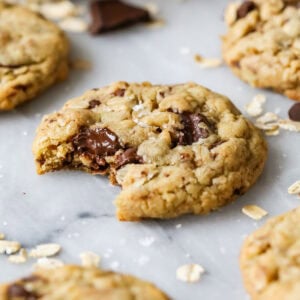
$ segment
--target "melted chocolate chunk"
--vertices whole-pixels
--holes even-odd
[[[127,164],[134,163],[136,164],[143,163],[143,161],[142,157],[137,154],[137,149],[135,148],[130,148],[128,149],[116,157],[116,169],[118,169]]]
[[[248,13],[255,9],[256,8],[256,4],[254,2],[250,1],[247,1],[243,2],[240,6],[237,11],[237,18],[239,19],[243,18],[248,15]]]
[[[290,120],[300,122],[300,103],[295,103],[289,110],[289,112],[288,112]]]
[[[89,101],[89,106],[86,108],[91,109],[92,109],[100,105],[102,103],[98,100],[94,99]]]
[[[209,129],[213,129],[211,125],[206,118],[206,117],[200,114],[195,114],[186,112],[181,114],[180,113],[181,119],[181,121],[183,125],[183,128],[179,135],[178,142],[179,145],[190,145],[197,141],[201,138],[207,138],[209,135],[209,130],[205,128],[199,127],[199,123],[204,123]]]
[[[119,141],[118,136],[108,128],[96,128],[92,129],[86,128],[81,131],[80,133],[73,138],[73,143],[75,150],[81,154],[87,155],[100,166],[105,167],[106,163],[104,156],[114,155],[116,151],[122,148]]]
[[[7,294],[8,298],[21,298],[25,300],[35,300],[38,298],[33,293],[26,291],[24,287],[22,285],[18,284],[13,284],[8,287]]]
[[[92,18],[92,23],[90,26],[90,32],[93,34],[97,34],[113,30],[119,28],[124,27],[140,22],[146,22],[151,20],[150,14],[147,10],[128,4],[118,0],[104,0],[100,1],[93,1],[90,6],[90,11]]]

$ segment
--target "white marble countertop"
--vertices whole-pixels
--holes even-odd
[[[28,249],[40,243],[51,242],[59,243],[64,249],[59,257],[66,262],[79,263],[79,253],[85,250],[91,250],[101,255],[103,268],[113,268],[142,277],[155,283],[175,299],[225,299],[246,299],[238,266],[238,257],[243,238],[267,220],[256,222],[241,213],[242,207],[247,204],[256,204],[266,209],[270,217],[298,206],[299,199],[287,194],[287,187],[299,178],[299,133],[283,132],[279,136],[268,138],[270,151],[269,159],[263,175],[255,186],[237,201],[218,212],[207,216],[189,216],[167,221],[150,221],[138,223],[120,223],[114,216],[113,200],[119,189],[111,186],[107,179],[78,172],[63,171],[41,176],[36,175],[31,149],[34,133],[42,115],[59,109],[67,99],[82,94],[86,89],[98,87],[117,80],[138,81],[150,81],[154,83],[171,83],[195,81],[230,97],[241,110],[260,91],[267,96],[266,111],[280,111],[280,116],[285,118],[292,101],[271,92],[256,90],[240,81],[225,66],[204,71],[193,60],[193,53],[199,53],[208,57],[220,57],[220,35],[225,31],[222,16],[227,0],[213,0],[207,1],[191,0],[183,2],[172,0],[155,0],[160,9],[160,16],[167,21],[165,27],[154,29],[139,26],[92,38],[87,34],[69,34],[72,44],[73,57],[88,59],[94,64],[91,71],[74,71],[69,80],[52,88],[37,99],[13,111],[0,114],[0,232],[4,232],[8,239],[20,241]],[[179,282],[175,275],[177,267],[186,263],[199,263],[207,270],[200,283],[190,284]],[[5,256],[0,256],[0,282],[7,281],[30,272],[33,261],[20,265],[10,264]],[[191,50],[190,55],[183,55],[185,47]]]

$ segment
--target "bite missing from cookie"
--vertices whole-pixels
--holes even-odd
[[[255,87],[272,89],[289,97],[296,100],[300,100],[300,0],[253,0],[240,3],[234,2],[229,5],[224,16],[229,30],[223,38],[223,56],[225,61],[237,76]]]
[[[109,175],[111,182],[123,188],[116,200],[117,213],[119,220],[137,220],[145,218],[170,218],[185,214],[206,214],[232,201],[247,191],[255,182],[261,173],[267,156],[267,148],[266,143],[259,130],[239,112],[229,99],[194,83],[171,85],[131,84],[124,82],[118,82],[109,86],[88,91],[82,96],[68,101],[59,112],[45,116],[38,129],[33,148],[38,174],[65,168],[82,170],[97,174]]]

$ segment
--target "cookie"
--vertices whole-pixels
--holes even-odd
[[[83,96],[71,100],[58,112],[45,117],[38,129],[33,148],[38,174],[65,168],[85,170],[94,174],[108,174],[112,183],[122,186],[122,190],[116,201],[117,213],[119,220],[138,220],[144,218],[170,218],[185,214],[204,214],[223,206],[248,190],[254,183],[262,171],[267,155],[266,143],[261,134],[238,110],[227,98],[194,83],[171,85],[131,84],[124,82],[118,82],[106,87],[87,91]]]
[[[262,300],[283,300],[298,300],[300,293],[300,229],[299,225],[300,215],[300,207],[287,213],[269,220],[266,224],[248,237],[245,242],[242,249],[240,263],[246,289],[253,299]]]
[[[71,300],[87,299],[92,300],[163,300],[169,299],[164,293],[159,290],[153,285],[132,276],[106,271],[100,270],[96,268],[87,268],[69,265],[52,269],[40,269],[30,276],[9,284],[0,286],[0,300],[33,300],[37,299],[58,300],[60,299]]]
[[[1,46],[0,57],[0,110],[10,110],[20,104],[33,98],[48,87],[58,81],[66,78],[68,73],[68,57],[69,47],[67,39],[62,31],[53,23],[45,19],[40,15],[20,6],[0,3],[0,42]]]
[[[228,32],[223,38],[223,55],[224,59],[229,66],[238,77],[255,87],[272,89],[289,97],[296,100],[300,100],[300,0],[255,0],[236,3],[231,3],[228,7],[225,14],[225,19],[228,26]]]

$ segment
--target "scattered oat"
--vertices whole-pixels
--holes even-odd
[[[36,264],[33,266],[35,270],[38,269],[54,269],[60,267],[62,267],[64,264],[61,260],[52,258],[48,258],[44,257],[45,258],[40,258],[38,259]]]
[[[72,32],[83,32],[87,31],[88,26],[86,22],[82,19],[77,17],[68,17],[59,22],[58,25],[64,30]]]
[[[20,264],[25,263],[27,260],[27,251],[23,248],[21,248],[19,252],[16,254],[10,255],[8,258],[8,259],[11,263]]]
[[[9,254],[7,255],[13,254],[20,250],[21,246],[19,242],[14,241],[0,240],[0,254]]]
[[[291,185],[288,189],[288,193],[291,194],[300,194],[300,180],[297,181]]]
[[[70,1],[61,1],[51,3],[53,2],[42,3],[39,8],[39,12],[47,18],[57,20],[66,18],[71,16],[75,16],[78,15],[78,10],[76,6]]]
[[[255,220],[259,220],[268,214],[269,213],[260,207],[255,205],[247,205],[242,208],[242,212],[249,217]]]
[[[76,59],[71,62],[71,66],[73,69],[84,70],[90,70],[92,66],[91,62],[87,60],[81,59]]]
[[[271,130],[266,130],[265,133],[267,136],[275,136],[279,135],[280,132],[278,128]]]
[[[260,117],[256,119],[256,122],[259,123],[273,123],[278,121],[279,119],[278,115],[275,115],[277,114],[270,112],[268,112],[266,113]]]
[[[217,58],[205,58],[198,54],[194,55],[194,57],[195,63],[201,64],[199,65],[203,68],[213,68],[221,66],[223,62],[222,61],[221,59]]]
[[[201,265],[197,264],[187,264],[181,266],[177,269],[176,274],[177,279],[185,282],[192,283],[198,282],[201,278],[201,276],[205,271],[203,267]]]
[[[286,119],[287,120],[279,120],[278,124],[280,128],[281,128],[285,130],[291,131],[300,132],[300,122],[297,122]]]
[[[61,246],[57,244],[53,243],[48,243],[50,244],[43,244],[36,246],[36,248],[31,250],[29,253],[29,256],[32,257],[37,258],[48,257],[56,255],[60,252],[61,248]]]
[[[257,94],[252,100],[251,102],[246,105],[246,111],[249,115],[253,117],[257,117],[262,114],[263,110],[263,105],[266,101],[266,96],[262,94]]]
[[[100,263],[101,258],[100,257],[100,256],[92,252],[87,251],[80,254],[80,257],[82,266],[87,267],[98,267]]]

